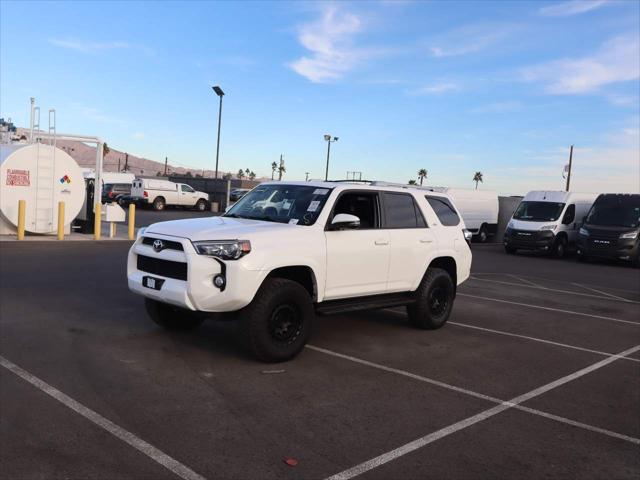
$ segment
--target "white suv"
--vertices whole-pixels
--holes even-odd
[[[193,328],[213,312],[236,312],[243,339],[256,357],[265,361],[282,361],[294,357],[307,343],[315,315],[405,305],[412,325],[431,330],[441,327],[449,318],[458,285],[469,278],[471,255],[462,219],[447,195],[412,188],[325,182],[271,182],[259,185],[241,199],[224,216],[161,222],[140,230],[128,256],[128,283],[130,290],[145,297],[147,312],[156,323],[171,329]]]

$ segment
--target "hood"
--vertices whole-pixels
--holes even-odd
[[[519,230],[530,231],[539,231],[542,226],[553,224],[554,225],[558,223],[558,221],[529,221],[517,220],[512,218],[509,223],[509,227],[513,229]]]
[[[145,233],[154,233],[171,236],[187,238],[193,241],[204,240],[251,239],[252,235],[276,232],[297,228],[307,228],[287,224],[255,220],[223,217],[203,217],[205,218],[186,219],[162,222],[148,226]]]

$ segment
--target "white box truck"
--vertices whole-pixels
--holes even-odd
[[[156,210],[162,210],[167,206],[181,206],[194,208],[200,211],[205,211],[208,207],[208,193],[197,191],[187,184],[177,183],[165,180],[149,178],[136,178],[132,184],[131,195],[123,200],[126,203],[135,203],[142,206],[147,205],[151,206]]]
[[[454,202],[464,221],[467,230],[471,231],[475,240],[485,243],[489,237],[495,235],[497,231],[499,204],[497,192],[493,191],[444,187],[426,187],[431,191],[443,193],[447,194]]]
[[[564,256],[568,248],[575,246],[582,221],[599,194],[558,191],[530,191],[523,199],[515,211],[506,229],[503,241],[506,252],[512,254],[519,250],[527,250],[542,251],[559,258]]]

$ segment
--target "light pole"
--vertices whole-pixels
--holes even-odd
[[[308,181],[308,179],[310,172],[305,172],[306,177],[305,180],[306,181]]]
[[[330,147],[331,143],[338,141],[338,137],[333,137],[329,134],[325,134],[324,136],[324,140],[327,141],[328,146],[327,151],[326,170],[325,177],[325,181],[328,181],[328,171],[329,167],[330,151]]]
[[[219,178],[218,177],[218,167],[219,155],[220,137],[221,121],[222,101],[224,94],[223,90],[218,86],[213,86],[212,88],[214,92],[218,95],[220,100],[219,103],[219,115],[218,122],[217,143],[216,156],[215,179]]]

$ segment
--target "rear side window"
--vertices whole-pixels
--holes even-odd
[[[425,228],[426,224],[423,217],[411,195],[399,193],[392,193],[384,192],[384,198],[385,220],[385,228],[397,229],[400,228]]]
[[[572,223],[575,219],[575,213],[576,211],[575,204],[572,204],[567,207],[565,214],[563,218],[562,223],[566,225]]]
[[[426,196],[427,201],[433,209],[443,226],[457,226],[460,222],[460,218],[447,198],[443,197],[436,197]]]

